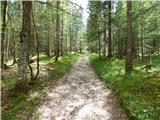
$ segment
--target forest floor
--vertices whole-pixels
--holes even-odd
[[[46,97],[36,110],[34,116],[30,119],[35,120],[33,119],[48,120],[123,120],[127,119],[126,115],[124,113],[121,109],[116,99],[111,90],[106,87],[105,83],[98,78],[94,71],[91,67],[88,56],[83,56],[78,59],[78,60],[72,67],[70,72],[60,79],[54,88],[50,89],[47,93]]]
[[[125,111],[128,117],[132,120],[160,120],[160,56],[152,56],[152,60],[151,69],[148,70],[144,67],[149,64],[149,59],[145,58],[145,61],[140,61],[136,59],[133,60],[133,66],[134,70],[130,73],[125,73],[125,60],[123,59],[121,60],[114,56],[110,59],[105,57],[100,59],[99,60],[98,55],[94,54],[89,54],[90,58],[91,64],[93,68],[97,74],[114,93],[115,94],[120,105]]]
[[[45,120],[108,120],[124,120],[127,118],[126,115],[131,119],[142,120],[159,120],[160,107],[160,100],[159,102],[160,94],[160,56],[154,56],[153,59],[152,69],[147,71],[144,67],[148,62],[139,62],[136,60],[134,60],[134,71],[130,74],[125,74],[125,68],[124,70],[125,60],[120,60],[115,57],[108,59],[109,58],[98,59],[98,56],[95,54],[89,54],[90,62],[88,57],[84,55],[74,54],[69,54],[65,56],[59,58],[59,61],[55,62],[53,57],[48,57],[42,53],[40,56],[40,74],[38,78],[33,85],[29,85],[30,89],[27,95],[25,94],[18,94],[14,93],[13,89],[17,80],[17,66],[11,66],[7,69],[2,72],[2,76],[3,80],[1,82],[2,86],[1,93],[8,91],[8,97],[5,97],[2,93],[1,96],[2,120],[38,120],[36,119]],[[35,61],[32,65],[35,71],[36,69],[36,64]],[[125,110],[125,113],[122,111]]]
[[[65,74],[69,72],[72,65],[79,57],[79,54],[69,54],[59,58],[59,61],[54,61],[54,57],[49,57],[41,53],[40,56],[40,72],[39,76],[36,81],[32,84],[29,84],[29,88],[28,94],[22,94],[24,93],[19,94],[14,92],[14,87],[17,81],[17,65],[11,66],[10,65],[8,69],[2,71],[2,78],[3,78],[1,82],[1,119],[4,120],[27,120],[31,117],[33,112],[41,102],[46,95],[47,91],[51,88],[53,88],[59,78],[63,77]],[[31,64],[35,73],[36,70],[36,62],[35,62]],[[28,83],[30,80],[30,76],[28,73]],[[11,60],[11,62],[7,64],[9,65],[13,62]]]

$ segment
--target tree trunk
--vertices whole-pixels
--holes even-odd
[[[19,42],[20,46],[19,53],[18,70],[18,80],[16,86],[16,91],[18,92],[22,92],[26,93],[27,91],[27,66],[29,62],[29,44],[31,37],[31,18],[32,2],[30,1],[24,1],[22,2],[23,8],[23,14],[22,25],[22,29],[20,33],[20,44]]]
[[[99,32],[97,37],[98,41],[98,50],[99,60],[101,57],[101,43],[100,39],[100,35]]]
[[[48,21],[47,28],[47,56],[51,56],[51,45],[50,32],[50,25]],[[49,10],[49,5],[47,3],[47,10]],[[49,1],[46,2],[49,3]],[[49,14],[48,15],[49,17]]]
[[[6,42],[6,50],[5,54],[6,52],[5,57],[5,61],[7,62],[9,58],[10,50],[9,51],[10,45],[10,40],[11,28],[9,28],[7,32],[8,32]]]
[[[79,49],[81,54],[82,52],[82,44],[81,40],[79,42],[80,48]]]
[[[126,55],[126,67],[125,65],[126,72],[131,72],[132,70],[132,50],[133,52],[132,47],[132,42],[133,44],[132,39],[132,2],[131,1],[127,1],[127,21],[128,25],[127,23],[128,29],[127,27],[128,33],[127,32],[128,36],[127,41],[126,48],[127,46]]]
[[[106,57],[106,53],[107,39],[107,21],[105,21],[104,26],[104,31],[103,35],[104,33],[103,39],[104,43],[103,56]],[[106,14],[105,12],[104,17],[106,20]]]
[[[72,32],[70,27],[70,53],[72,50]],[[72,27],[72,26],[71,25],[71,27]]]
[[[65,44],[65,52],[67,55],[68,48],[67,44],[68,40],[67,33],[66,31],[66,35],[65,38],[66,36],[65,41],[66,41]]]
[[[13,61],[12,65],[14,65],[16,62],[16,44],[15,37],[15,33],[14,29],[12,29],[13,33],[13,43],[14,41],[13,50]]]
[[[5,34],[4,47],[4,62],[7,62],[7,45],[9,33],[9,29],[7,29],[5,30]]]
[[[143,46],[143,21],[142,16],[143,12],[141,15],[141,60],[144,61],[144,57]]]
[[[104,46],[103,55],[105,58],[106,54],[106,50],[107,42],[106,32],[106,28],[104,31],[104,38],[103,36],[104,42]]]
[[[152,42],[153,46],[152,54],[154,54],[157,44],[157,40],[155,35],[153,38],[153,44]],[[155,28],[155,32],[158,32],[156,31],[157,27],[157,23],[156,25],[157,21],[155,18],[155,22],[154,26],[155,24],[154,30]]]
[[[2,26],[1,31],[2,29],[1,36],[1,68],[5,68],[4,59],[4,44],[5,36],[6,22],[6,17],[7,5],[7,1],[2,1],[3,7],[3,13],[2,20],[3,18],[2,22]]]
[[[60,1],[57,1],[57,9],[56,13],[57,11],[56,15],[57,13],[56,18],[56,47],[55,45],[56,49],[56,56],[55,60],[58,61],[59,55],[59,48],[60,34],[60,12],[59,14],[60,10]]]
[[[61,46],[61,54],[60,54],[62,57],[63,53],[63,20],[61,20],[61,43],[60,48]],[[62,19],[63,19],[63,18],[62,17]]]
[[[108,23],[108,56],[109,58],[112,57],[112,47],[111,34],[111,1],[107,1],[109,2],[108,5],[109,10],[108,19],[109,20]]]
[[[50,28],[49,25],[47,26],[47,56],[51,56],[51,40],[50,40]],[[49,24],[49,23],[48,23]]]
[[[123,58],[124,50],[124,45],[123,47],[124,42],[123,42],[121,38],[120,40],[120,32],[118,32],[118,58],[121,59]]]
[[[74,41],[74,52],[77,53],[77,34],[78,34],[75,30],[75,33],[74,38],[75,36]]]
[[[97,53],[96,48],[96,44],[97,46],[96,41],[94,41],[94,46],[93,44],[94,52],[95,53]]]

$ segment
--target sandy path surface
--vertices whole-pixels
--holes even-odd
[[[49,91],[48,92],[46,97],[44,101],[40,107],[36,110],[36,116],[38,115],[39,116],[39,120],[126,120],[125,114],[122,112],[119,106],[116,101],[116,99],[113,95],[112,93],[96,75],[91,67],[88,56],[82,56],[73,66],[71,69],[70,73],[69,73],[62,78],[61,79],[54,88]]]

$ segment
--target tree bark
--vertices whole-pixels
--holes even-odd
[[[10,50],[9,52],[10,44],[10,40],[11,28],[9,28],[8,31],[6,42],[6,50],[5,54],[6,52],[5,57],[5,61],[7,62],[9,58],[9,56]]]
[[[82,52],[82,44],[81,40],[79,42],[80,48],[79,49],[81,54]]]
[[[100,35],[99,32],[97,37],[98,41],[98,51],[99,59],[101,59],[101,43],[100,39]]]
[[[50,25],[48,21],[47,28],[47,56],[51,56],[51,45],[50,32]],[[49,3],[51,2],[47,1],[48,4],[47,4],[47,10],[49,10],[49,4],[48,6]],[[49,14],[48,15],[49,17]]]
[[[67,33],[66,31],[65,42],[65,52],[67,55],[68,47],[67,43],[68,41]]]
[[[106,57],[106,52],[107,40],[106,33],[107,35],[106,30],[106,24],[105,24],[104,37],[103,36],[104,43],[103,56]]]
[[[72,32],[71,29],[73,28],[70,28],[70,53],[72,50]],[[71,25],[71,27],[72,27],[72,26]]]
[[[2,20],[3,18],[2,22],[2,26],[1,31],[2,29],[1,36],[1,68],[5,68],[4,59],[4,44],[5,36],[6,22],[6,17],[7,5],[7,1],[2,1],[3,7],[3,15]]]
[[[47,29],[47,56],[51,56],[51,46],[50,33],[50,28],[48,24]]]
[[[120,32],[118,32],[118,58],[121,59],[123,58],[124,50],[124,45],[123,47],[124,42],[123,42],[121,38],[120,40]]]
[[[106,49],[108,40],[107,37],[107,20],[105,20],[104,25],[103,39],[104,43],[103,56],[106,57]],[[104,14],[104,19],[107,19],[107,10],[109,9],[105,8],[104,11],[105,11]],[[107,1],[105,1],[103,3],[105,7],[107,5]]]
[[[108,9],[109,7],[108,20],[109,20],[108,23],[108,56],[109,58],[112,57],[112,47],[111,34],[111,1],[108,1]]]
[[[61,54],[60,54],[62,57],[63,53],[63,20],[61,20],[61,43],[60,48],[61,46]],[[63,18],[62,17],[62,19],[63,19]]]
[[[56,49],[56,56],[55,60],[58,61],[59,55],[59,48],[60,34],[60,12],[59,14],[60,10],[60,1],[57,1],[56,5],[57,3],[57,9],[56,13],[57,11],[56,15],[57,13],[56,18],[56,47],[55,45]]]
[[[14,48],[13,53],[13,61],[12,65],[13,65],[17,62],[16,59],[16,44],[15,37],[15,33],[14,29],[12,29],[13,33],[13,43],[14,41],[13,50]]]
[[[128,32],[128,36],[126,46],[127,47],[126,54],[126,64],[125,68],[126,72],[131,72],[132,70],[132,51],[133,53],[132,46],[132,42],[133,44],[132,39],[132,1],[127,1],[127,21],[128,25],[127,23],[128,29],[127,27]]]
[[[143,50],[144,52],[143,47],[143,20],[142,16],[143,12],[141,15],[141,60],[144,61],[144,53]]]
[[[74,49],[75,55],[77,52],[77,40],[78,42],[77,37],[78,32],[76,30],[75,33],[74,38],[75,36],[74,41]]]
[[[27,66],[29,63],[29,50],[30,52],[29,47],[30,49],[29,44],[31,37],[31,18],[32,2],[30,1],[24,1],[22,2],[23,8],[23,14],[22,25],[22,29],[20,33],[20,44],[19,42],[20,46],[19,53],[18,70],[18,80],[16,86],[16,91],[18,92],[22,92],[26,93],[27,91],[27,85],[28,87],[27,80]]]
[[[157,40],[155,35],[153,38],[152,45],[153,45],[152,54],[154,54],[157,44]],[[156,26],[154,28],[156,33],[157,25],[157,20],[155,18],[154,22],[155,20],[154,24],[155,22],[154,26]]]

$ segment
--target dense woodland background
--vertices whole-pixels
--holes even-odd
[[[44,93],[34,99],[29,104],[30,109],[21,107],[26,103],[20,103],[18,108],[16,104],[23,100],[27,101],[30,91],[40,91],[54,82],[49,80],[51,77],[56,80],[65,74],[69,70],[71,66],[80,54],[88,54],[90,57],[91,63],[93,67],[102,80],[104,80],[115,92],[121,105],[126,111],[130,118],[136,120],[158,120],[160,111],[160,60],[160,1],[88,1],[88,10],[86,10],[76,3],[68,0],[63,0],[59,1],[1,1],[1,58],[2,80],[2,119],[8,120],[24,118],[17,112],[22,110],[27,111],[27,115],[30,115],[34,109],[36,105],[38,105]],[[83,13],[85,10],[89,15],[86,26],[83,22]],[[49,75],[48,81],[43,81],[44,77],[42,74],[46,70]],[[44,71],[45,66],[49,66]],[[15,117],[18,113],[19,117]]]

